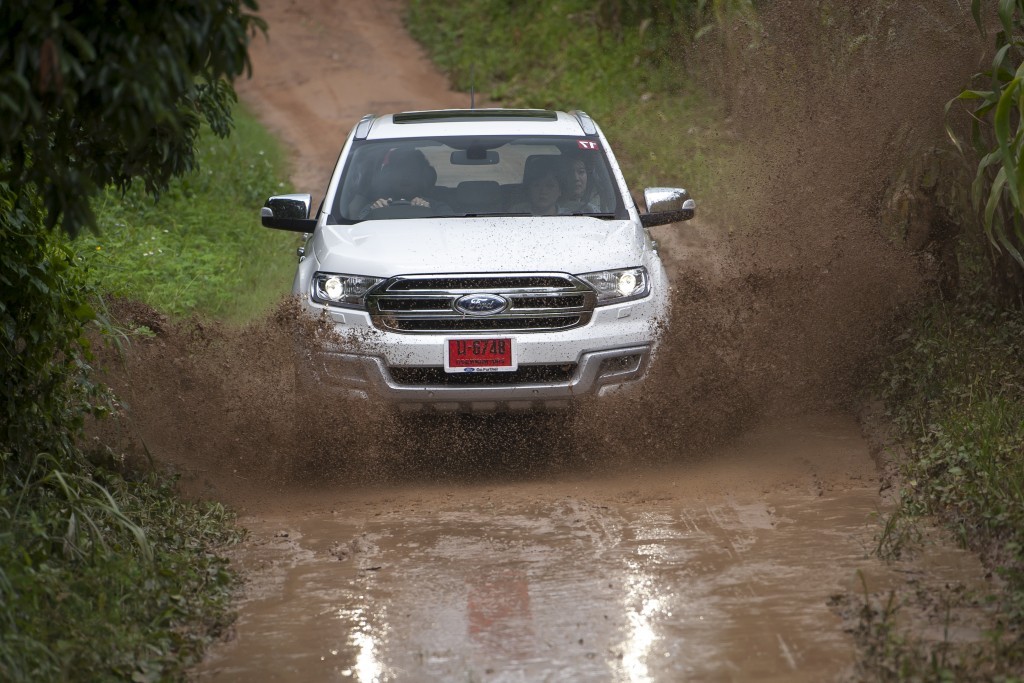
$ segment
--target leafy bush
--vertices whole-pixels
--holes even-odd
[[[76,460],[74,439],[96,389],[87,378],[90,344],[85,335],[87,323],[94,320],[94,290],[88,287],[75,267],[73,253],[66,240],[37,228],[42,219],[38,205],[26,200],[19,201],[7,185],[0,185],[0,284],[5,292],[0,302],[0,411],[3,417],[0,450],[11,454],[5,469],[24,470],[37,452],[46,452],[65,465]]]
[[[247,50],[249,33],[266,27],[254,13],[255,0],[210,0],[200,3],[58,3],[33,0],[7,0],[0,5],[0,32],[6,38],[0,45],[0,158],[4,163],[4,174],[16,195],[30,190],[42,198],[47,227],[60,223],[70,235],[94,223],[89,203],[93,195],[109,185],[125,189],[139,179],[149,194],[160,194],[172,179],[194,169],[194,146],[203,120],[219,135],[226,136],[231,129],[230,106],[235,97],[230,81],[250,68]]]

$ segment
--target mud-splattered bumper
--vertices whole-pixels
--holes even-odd
[[[502,412],[567,409],[575,400],[593,396],[602,396],[625,390],[644,376],[651,358],[651,345],[645,344],[614,349],[582,353],[575,363],[567,364],[566,376],[559,381],[507,383],[500,373],[492,373],[479,384],[410,383],[398,378],[382,357],[336,352],[317,351],[310,359],[312,371],[308,379],[318,383],[323,389],[356,398],[379,399],[394,405],[401,411],[476,412]]]

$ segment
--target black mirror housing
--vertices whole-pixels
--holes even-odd
[[[285,195],[271,196],[261,210],[261,222],[264,227],[296,232],[311,233],[315,228],[316,220],[309,217],[311,204],[311,194],[287,194]]]
[[[689,220],[695,216],[696,210],[696,204],[684,188],[662,188],[646,188],[644,192],[644,198],[649,212],[640,216],[641,222],[645,227],[650,227]]]

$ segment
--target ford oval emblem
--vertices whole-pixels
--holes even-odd
[[[510,302],[505,298],[498,295],[482,293],[480,294],[469,294],[459,297],[454,303],[455,310],[464,314],[474,316],[483,316],[494,315],[502,312],[508,308]]]

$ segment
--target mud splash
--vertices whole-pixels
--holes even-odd
[[[437,476],[461,478],[493,467],[496,453],[500,471],[529,477],[567,460],[578,468],[583,453],[590,466],[683,459],[743,432],[764,417],[851,407],[897,316],[931,285],[932,263],[907,249],[886,223],[885,198],[908,161],[941,138],[942,106],[975,66],[981,49],[967,9],[945,0],[926,13],[891,2],[870,12],[825,3],[778,3],[762,9],[762,25],[751,51],[698,56],[709,74],[729,74],[731,126],[750,149],[748,166],[739,176],[720,178],[721,186],[743,188],[746,199],[706,208],[712,221],[657,229],[673,283],[673,321],[642,399],[586,407],[570,420],[539,418],[522,420],[445,418],[397,421],[372,408],[309,392],[296,397],[292,338],[298,318],[286,302],[270,317],[237,331],[197,322],[164,329],[155,339],[138,342],[117,384],[130,407],[135,446],[181,468],[193,491],[219,496],[226,481],[308,481],[342,472],[358,481],[402,480],[404,470],[424,474],[421,462],[435,462]],[[323,125],[294,108],[276,106],[292,100],[280,93],[260,106],[277,128]],[[305,31],[293,12],[270,3],[267,9],[285,35]],[[345,25],[379,26],[361,9]],[[314,51],[303,48],[292,61],[306,69]],[[263,52],[256,51],[256,66],[269,64]],[[346,56],[340,74],[354,71]],[[288,58],[274,63],[288,74]]]
[[[943,130],[943,108],[977,69],[985,52],[965,2],[931,2],[927,11],[908,3],[778,2],[759,8],[759,25],[753,30],[738,28],[725,49],[690,57],[727,102],[729,126],[744,147],[742,170],[718,179],[721,202],[704,208],[709,221],[657,229],[656,234],[666,248],[674,290],[672,325],[650,385],[649,399],[629,416],[641,432],[671,443],[673,451],[712,444],[738,433],[762,417],[855,406],[897,322],[922,296],[934,296],[943,276],[932,254],[916,248],[892,207],[897,195],[918,192],[912,173],[950,149]],[[935,203],[935,196],[914,196],[923,204]]]
[[[298,384],[295,371],[300,337],[325,337],[351,350],[360,346],[360,340],[335,338],[332,328],[303,314],[297,301],[284,299],[271,316],[236,329],[201,320],[170,322],[138,301],[115,301],[109,308],[124,329],[152,329],[153,335],[132,336],[124,353],[107,350],[104,378],[120,399],[120,412],[112,418],[94,426],[94,436],[142,466],[151,461],[176,472],[187,495],[217,499],[245,509],[265,505],[276,496],[318,487],[349,485],[399,485],[411,481],[470,481],[491,477],[529,480],[568,468],[597,468],[618,458],[606,457],[583,414],[461,416],[457,415],[399,416],[372,402],[347,398],[313,384]]]

